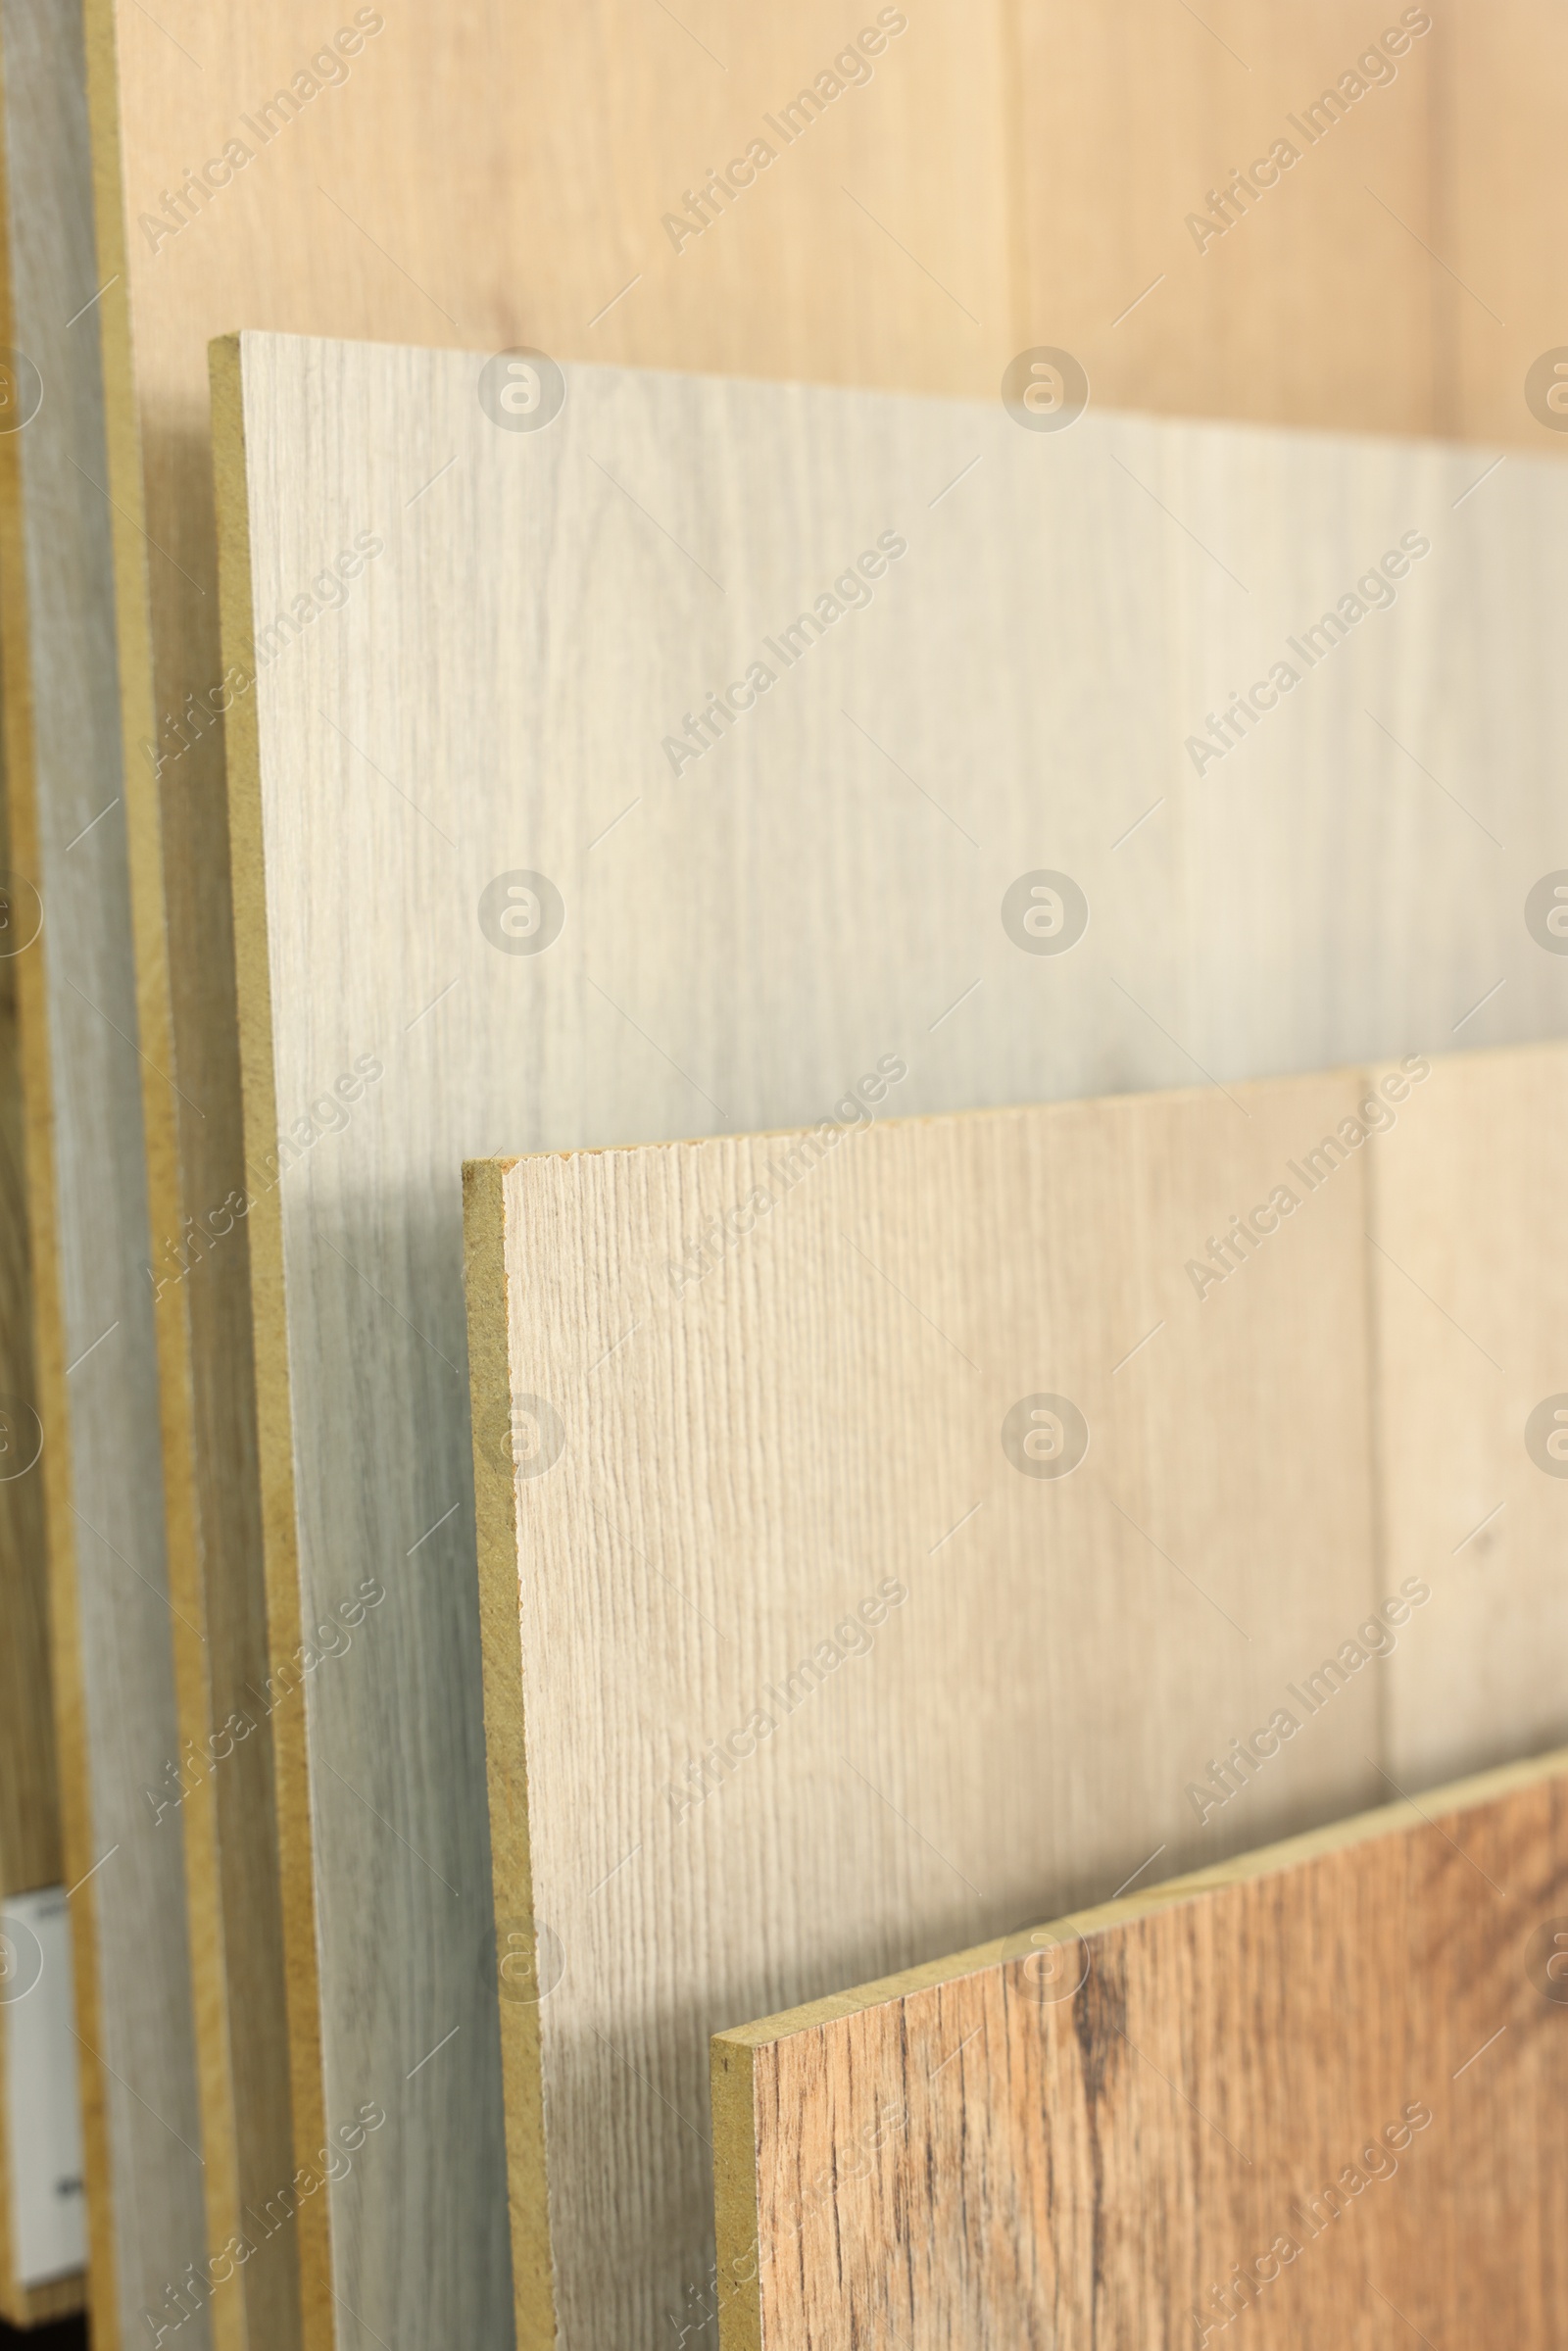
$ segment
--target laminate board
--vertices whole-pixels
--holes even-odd
[[[1539,1748],[1560,1730],[1568,1633],[1560,1577],[1541,1564],[1560,1558],[1568,1522],[1568,1465],[1560,1428],[1568,1427],[1568,1361],[1563,1343],[1568,1291],[1552,1239],[1568,1171],[1568,1052],[1542,1047],[1458,1057],[1378,1152],[1371,1195],[1369,1264],[1379,1339],[1379,1440],[1384,1551],[1392,1578],[1413,1571],[1432,1578],[1437,1598],[1421,1634],[1390,1666],[1390,1767],[1406,1786],[1427,1782],[1487,1751],[1498,1759]],[[1528,945],[1553,972],[1564,973],[1553,932],[1537,912]]]
[[[1269,1720],[1289,1679],[1375,1608],[1362,1162],[1334,1198],[1307,1199],[1231,1287],[1200,1300],[1184,1262],[1219,1193],[1264,1198],[1301,1135],[1335,1131],[1366,1092],[1354,1075],[926,1119],[890,1118],[908,1073],[891,1056],[849,1088],[830,1128],[469,1166],[468,1294],[492,1832],[519,2342],[650,2340],[693,2314],[710,2271],[712,2191],[702,2115],[709,2033],[728,2017],[808,1997],[1116,1888],[1158,1857],[1186,1864],[1254,1834],[1349,1809],[1376,1791],[1377,1703],[1369,1676],[1323,1726],[1307,1726],[1233,1814],[1203,1785],[1239,1731]],[[1341,1464],[1332,1486],[1319,1476],[1318,1444]]]
[[[206,2236],[180,1821],[167,1788],[180,1756],[172,1633],[194,1642],[185,1670],[204,1680],[199,1629],[181,1615],[166,1579],[158,1392],[114,636],[101,381],[95,341],[78,324],[99,284],[86,174],[87,133],[80,12],[11,0],[0,15],[6,186],[3,271],[17,418],[4,443],[7,556],[3,618],[8,804],[17,872],[9,904],[32,934],[16,959],[30,1275],[26,1338],[37,1369],[36,1442],[44,1491],[63,1832],[55,1878],[70,1888],[70,1920],[41,1944],[22,1926],[20,1987],[29,1950],[75,1975],[74,2045],[43,2030],[60,2005],[54,1985],[31,1987],[5,2021],[11,2065],[42,2070],[35,2098],[81,2099],[95,2339],[112,2346],[138,2332],[185,2265],[205,2262]],[[34,1723],[50,1685],[36,1654],[25,1661],[40,1679],[24,1716]],[[53,2131],[40,2107],[32,2161],[42,2164]],[[55,2311],[79,2298],[78,2281],[47,2298]]]
[[[1447,1788],[714,2038],[712,2091],[719,2243],[718,2338],[725,2351],[806,2351],[850,2340],[911,2345],[1214,2343],[1245,2319],[1249,2339],[1271,2345],[1500,2338],[1544,2349],[1556,2339],[1565,2284],[1559,2114],[1568,2075],[1561,1977],[1568,1877],[1568,1755],[1557,1754]]]
[[[1128,1091],[1551,1033],[1555,985],[1517,920],[1550,839],[1550,750],[1566,684],[1553,660],[1553,585],[1565,562],[1556,468],[1512,462],[1465,500],[1473,454],[1242,429],[1083,416],[1068,434],[1036,435],[997,406],[572,367],[545,430],[513,431],[483,357],[255,335],[214,353],[247,1176],[273,1658],[341,1647],[363,1585],[387,1593],[352,1628],[352,1653],[312,1668],[309,1715],[279,1708],[297,2126],[316,2065],[318,2113],[382,2108],[397,2125],[330,2191],[335,2291],[388,2340],[425,2294],[509,2298],[471,1543],[457,1164],[466,1155],[658,1139],[823,1116],[884,1055],[902,1057],[901,1110]],[[1188,741],[1236,682],[1299,661],[1298,681],[1222,759]],[[1239,1203],[1218,1195],[1184,1254],[1201,1255]],[[716,685],[741,682],[729,724],[698,715]],[[1322,628],[1359,578],[1374,612]]]

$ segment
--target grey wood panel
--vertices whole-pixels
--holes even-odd
[[[1568,696],[1550,617],[1568,557],[1554,470],[1512,460],[1481,487],[1466,452],[1095,416],[1057,434],[1024,432],[998,407],[571,367],[563,411],[544,430],[505,430],[480,404],[481,357],[245,336],[242,406],[218,411],[220,516],[230,529],[225,660],[256,680],[228,711],[256,1302],[272,1582],[310,1632],[380,1578],[389,1598],[311,1679],[309,1822],[282,1825],[312,1868],[316,1928],[296,1935],[290,1965],[318,1972],[327,2115],[378,2099],[396,2127],[332,2188],[337,2290],[388,2342],[416,2341],[431,2310],[460,2311],[473,2340],[503,2339],[507,2290],[460,1278],[458,1162],[466,1153],[610,1143],[818,1117],[883,1053],[906,1058],[906,1109],[1286,1072],[1440,1043],[1550,1033],[1561,1006],[1516,913],[1549,833],[1551,749]],[[1006,891],[1042,871],[1071,875],[1092,916],[1069,955],[1000,918]],[[1296,688],[1200,776],[1186,739],[1278,659],[1302,671]],[[776,681],[677,776],[662,741],[759,658]],[[565,919],[543,953],[521,898],[510,939],[483,894],[515,873],[549,877]],[[1396,574],[1313,661],[1287,648],[1390,552]],[[766,648],[838,580],[848,609],[789,662]],[[905,545],[862,596],[850,567],[887,532]]]
[[[33,1228],[51,1233],[58,1260],[34,1292],[46,1371],[44,1441],[55,1466],[50,1545],[58,1627],[75,1651],[59,1662],[65,1725],[62,1769],[77,1784],[68,1846],[84,2097],[100,2128],[87,2133],[94,2339],[109,2345],[140,2338],[184,2271],[206,2269],[207,2243],[181,1819],[166,1798],[180,1752],[172,1643],[175,1617],[166,1572],[158,1385],[122,761],[102,385],[97,341],[78,321],[97,290],[80,8],[8,0],[2,13],[11,276],[17,336],[42,380],[42,405],[19,437],[26,631],[10,630],[7,651],[23,651],[31,709],[31,771],[9,782],[31,799],[45,975],[39,1028],[24,1037],[30,1128],[47,1139],[32,1164],[53,1182]],[[198,2304],[184,2339],[208,2342],[207,2315]]]

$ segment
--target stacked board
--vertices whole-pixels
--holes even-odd
[[[79,2307],[90,2229],[100,2341],[123,2340],[206,2243],[181,1835],[169,1781],[179,1761],[171,1632],[195,1632],[173,1607],[166,1581],[158,1388],[114,632],[103,399],[96,341],[79,321],[99,283],[86,175],[87,128],[80,21],[70,11],[11,0],[0,13],[4,216],[0,252],[9,428],[0,440],[0,612],[8,822],[7,966],[17,991],[16,1084],[24,1182],[25,1264],[7,1293],[18,1362],[31,1364],[33,1385],[5,1401],[7,1496],[28,1501],[27,1518],[8,1517],[6,1670],[21,1682],[5,1711],[0,1776],[11,1996],[0,2002],[0,2069],[5,2075],[9,2316],[30,2319]],[[186,1669],[201,1677],[199,1637]]]
[[[1419,1295],[1430,1373],[1412,1380],[1398,1358],[1416,1334],[1376,1271],[1411,1248],[1463,1251],[1488,1201],[1450,1150],[1466,1127],[1510,1139],[1514,1211],[1552,1181],[1568,1125],[1568,1049],[1552,1046],[1228,1089],[911,1121],[890,1117],[908,1072],[901,1059],[867,1070],[812,1130],[481,1164],[467,1171],[468,1318],[502,2036],[520,2341],[634,2339],[705,2305],[712,2185],[699,2113],[709,2032],[792,1985],[825,1991],[1065,1901],[1093,1900],[1409,1785],[1413,1749],[1530,1743],[1561,1682],[1555,1569],[1567,1505],[1540,1429],[1568,1398],[1523,1398],[1518,1377],[1562,1328],[1561,1274],[1499,1275],[1517,1410],[1481,1417],[1464,1464],[1513,1521],[1506,1611],[1476,1654],[1474,1529],[1440,1488],[1412,1539],[1390,1529],[1432,1454],[1431,1425],[1476,1409],[1440,1344],[1451,1280]],[[1459,1727],[1446,1701],[1462,1655],[1482,1686]],[[840,2340],[865,2326],[859,2302],[836,2313]]]
[[[1269,2346],[1497,2336],[1542,2351],[1556,2339],[1565,2289],[1561,2105],[1568,2082],[1567,1755],[1490,1775],[714,2039],[712,2084],[720,2260],[710,2299],[723,2351],[824,2351],[847,2340],[897,2340],[929,2351],[990,2341],[1217,2343],[1245,2319],[1250,2339]]]
[[[314,1669],[312,1713],[276,1712],[298,2142],[307,2161],[343,2111],[371,2100],[396,2124],[396,2172],[368,2151],[311,2217],[332,2232],[333,2290],[381,2333],[424,2294],[495,2327],[510,2302],[478,1685],[457,1165],[462,1156],[813,1121],[887,1058],[902,1060],[901,1110],[1212,1080],[1226,1120],[1240,1078],[1560,1029],[1563,971],[1521,913],[1551,856],[1557,469],[1510,463],[1476,496],[1470,454],[1083,416],[1069,433],[1033,434],[996,407],[748,384],[260,336],[215,353],[251,1280],[273,1656],[343,1649],[342,1608],[367,1607],[349,1653]],[[1518,1729],[1506,1705],[1465,1731],[1471,1760],[1507,1750]],[[1537,626],[1486,587],[1500,543]],[[1207,1256],[1236,1202],[1217,1203],[1175,1264]],[[1512,1658],[1524,1618],[1509,1606],[1490,1626],[1493,1654]],[[1235,689],[1255,692],[1254,725],[1218,726]],[[1317,1816],[1372,1791],[1356,1781],[1316,1797]],[[1219,1317],[1251,1274],[1204,1298]]]

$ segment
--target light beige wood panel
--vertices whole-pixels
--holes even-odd
[[[868,1066],[858,1127],[522,1160],[469,1170],[469,1303],[503,2037],[522,2342],[651,2340],[702,2296],[710,2261],[711,2181],[701,2121],[708,2036],[724,2019],[812,1996],[1117,1889],[1131,1877],[1343,1810],[1376,1790],[1377,1707],[1369,1677],[1321,1724],[1287,1688],[1375,1606],[1360,1168],[1334,1198],[1306,1199],[1236,1278],[1200,1300],[1185,1265],[1220,1196],[1266,1200],[1291,1153],[1354,1113],[1353,1075],[918,1121],[887,1120],[898,1087]],[[1222,1800],[1210,1767],[1277,1709],[1275,1758]],[[1296,1433],[1305,1420],[1339,1468],[1331,1485]]]
[[[901,1105],[929,1109],[1303,1068],[1467,1033],[1533,1035],[1556,1017],[1550,979],[1519,952],[1516,895],[1550,830],[1552,732],[1568,684],[1552,665],[1551,597],[1566,557],[1555,467],[1508,466],[1478,522],[1473,454],[1086,416],[1065,436],[1021,432],[999,407],[574,367],[547,431],[506,431],[481,405],[482,358],[264,336],[220,349],[217,379],[250,1170],[245,1223],[261,1335],[262,1468],[276,1649],[315,1638],[368,1579],[389,1592],[326,1671],[281,1769],[299,2082],[319,2039],[319,2108],[337,2120],[371,2098],[398,2121],[395,2178],[368,2153],[331,2190],[339,2294],[383,2334],[421,2293],[508,2292],[495,2067],[474,1618],[460,1565],[471,1536],[454,1170],[463,1154],[813,1118],[884,1053],[906,1059]],[[1393,596],[1316,658],[1252,734],[1196,776],[1188,732],[1390,550]],[[698,759],[675,748],[710,690],[760,661],[772,682]],[[1092,916],[1070,954],[1052,954],[1054,903],[1028,900],[1042,871],[1071,876]],[[448,2285],[462,2215],[486,2248]],[[1248,1204],[1217,1197],[1192,1251]],[[1509,846],[1472,852],[1478,818]]]
[[[1561,453],[1524,400],[1526,367],[1562,337],[1564,200],[1555,165],[1556,106],[1566,44],[1560,14],[1544,0],[1367,11],[1349,0],[1285,13],[1260,0],[1222,0],[1198,12],[1149,0],[1110,12],[1019,3],[1014,10],[1018,61],[1015,202],[1019,256],[1016,313],[1020,345],[1065,345],[1083,362],[1102,400],[1160,410],[1397,433],[1435,433]]]
[[[1110,12],[1019,3],[1021,343],[1067,346],[1082,359],[1100,397],[1116,404],[1403,434],[1465,429],[1462,416],[1438,409],[1436,367],[1442,276],[1420,240],[1432,244],[1435,36],[1400,33],[1397,6],[1377,17],[1352,0],[1283,13],[1262,0],[1224,0],[1196,12],[1150,0]],[[1405,47],[1358,100],[1335,98],[1345,116],[1315,137],[1303,112],[1372,46],[1387,24]],[[1268,187],[1230,193],[1230,173],[1261,159]],[[1229,205],[1209,219],[1214,191],[1229,193]]]
[[[657,11],[634,23],[604,7],[555,20],[520,11],[344,10],[335,27],[297,3],[268,13],[181,4],[155,12],[91,0],[89,73],[105,294],[95,311],[109,384],[127,802],[138,936],[139,1027],[152,1064],[178,1080],[177,1098],[149,1073],[145,1101],[164,1386],[171,1557],[176,1581],[205,1582],[214,1697],[182,1723],[197,1752],[281,1672],[298,1688],[297,1643],[265,1637],[243,1223],[185,1279],[192,1235],[247,1188],[240,1124],[220,742],[221,669],[207,420],[206,340],[238,322],[553,347],[941,386],[991,384],[1010,345],[1003,160],[995,134],[1004,66],[999,15],[945,3],[913,28],[900,10],[836,75],[828,65],[856,30],[820,0],[774,25],[732,12],[717,42]],[[258,2117],[288,2079],[282,2017],[266,1984],[280,1930],[265,1886],[235,1882],[270,1839],[270,1734],[283,1777],[303,1770],[299,1700],[272,1711],[219,1778],[226,1964],[206,1982],[199,2020],[244,2009],[248,2030],[205,2060],[250,2071],[235,2096]],[[774,146],[775,179],[751,182],[760,242],[726,216],[693,266],[694,238],[672,239],[662,216],[709,167],[759,136]],[[317,2167],[326,2132],[350,2124],[326,2099],[315,2044],[313,1920],[304,1912],[291,1930],[294,2134],[300,2163]],[[326,2195],[305,2200],[288,2237],[300,2245],[312,2340],[331,2340],[341,2321],[327,2282]],[[822,77],[808,131],[767,133],[760,119]],[[248,159],[207,202],[187,178],[237,138]],[[289,2173],[267,2174],[276,2099],[266,2126],[245,2133],[265,2198]],[[512,94],[526,87],[543,99],[522,139]]]
[[[20,1006],[33,1265],[31,1341],[39,1366],[62,1766],[67,1794],[62,1877],[70,1884],[96,2339],[111,2346],[139,2333],[185,2267],[205,2268],[207,2248],[180,1817],[169,1782],[180,1759],[172,1636],[185,1635],[187,1673],[204,1682],[200,1634],[171,1596],[165,1571],[158,1398],[119,722],[101,380],[96,342],[79,324],[99,286],[88,183],[81,14],[9,0],[1,18],[7,198],[4,265],[20,382],[35,386],[36,414],[9,438],[9,499],[16,549],[3,617],[12,819],[29,838],[37,951]]]
[[[1567,1756],[1560,1754],[1409,1802],[714,2039],[712,2100],[719,2191],[719,2341],[727,2351],[805,2351],[850,2341],[902,2341],[920,2351],[991,2340],[1063,2345],[1217,2342],[1245,2318],[1250,2338],[1272,2346],[1502,2337],[1540,2351],[1555,2342],[1565,2287],[1559,2113],[1568,2076],[1560,1981],[1568,1874]]]
[[[1529,1751],[1562,1730],[1568,1617],[1558,1563],[1568,1526],[1568,1463],[1559,1428],[1568,1428],[1568,1284],[1554,1237],[1568,1179],[1568,1049],[1544,1047],[1452,1058],[1380,1147],[1373,1164],[1370,1266],[1379,1334],[1379,1408],[1383,1539],[1391,1576],[1417,1573],[1432,1580],[1436,1602],[1391,1671],[1389,1768],[1406,1785]],[[1565,985],[1554,932],[1541,928],[1550,950],[1526,942]]]
[[[1545,413],[1527,398],[1527,377],[1543,354],[1568,360],[1568,202],[1560,170],[1560,93],[1568,76],[1568,28],[1560,11],[1534,0],[1503,0],[1503,5],[1437,12],[1436,43],[1444,71],[1433,139],[1440,168],[1434,173],[1432,243],[1446,266],[1441,280],[1446,312],[1439,354],[1439,430],[1459,429],[1559,456],[1567,449],[1568,415],[1559,405]]]

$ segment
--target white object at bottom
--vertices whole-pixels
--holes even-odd
[[[27,2288],[85,2268],[86,2250],[78,2069],[74,2034],[70,1925],[65,1890],[55,1886],[10,1897],[0,1914],[0,2030],[4,2035],[5,2117],[12,2187],[12,2234],[17,2283]]]

